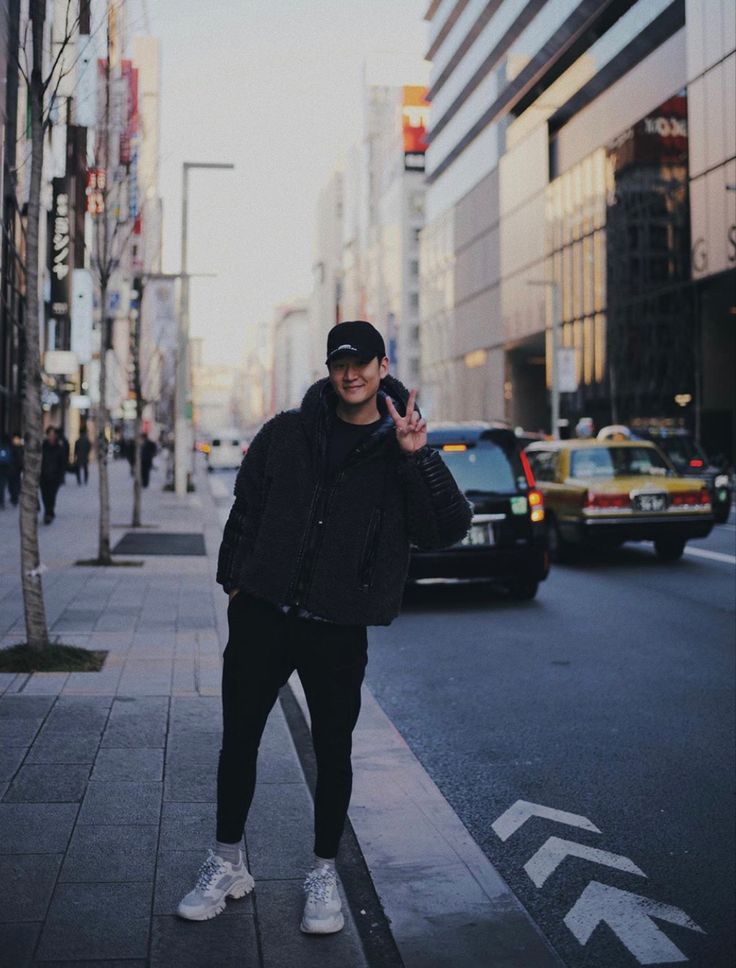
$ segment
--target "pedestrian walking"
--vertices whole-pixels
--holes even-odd
[[[13,459],[12,447],[10,439],[4,433],[0,437],[0,509],[4,509],[5,505],[5,494],[6,490],[9,486]]]
[[[416,389],[409,391],[390,374],[382,335],[367,321],[351,321],[335,325],[327,336],[327,376],[309,387],[299,408],[279,413],[263,426],[249,447],[237,476],[234,503],[226,523],[218,560],[217,580],[228,594],[229,639],[224,653],[222,687],[223,733],[218,765],[216,837],[192,890],[179,902],[179,916],[202,921],[223,911],[227,897],[241,897],[255,885],[241,853],[241,838],[255,788],[257,752],[263,729],[281,688],[296,669],[307,697],[318,770],[314,816],[314,865],[304,881],[305,900],[301,931],[327,935],[344,927],[335,863],[352,789],[351,749],[367,658],[367,625],[389,625],[399,612],[412,544],[422,548],[441,548],[461,540],[469,526],[472,511],[439,454],[427,445],[426,423],[416,405]]]
[[[80,429],[79,436],[75,443],[74,450],[74,465],[78,484],[81,486],[82,478],[84,479],[84,485],[88,484],[89,472],[89,459],[91,448],[91,444],[86,429]]]
[[[44,510],[44,523],[49,524],[54,520],[56,499],[59,488],[63,482],[67,464],[67,458],[63,445],[58,438],[57,429],[50,425],[46,430],[46,434],[42,446],[42,455],[40,479],[40,487]]]
[[[65,435],[61,427],[56,427],[57,439],[63,450],[64,456],[64,466],[60,484],[65,484],[66,480],[66,473],[72,469],[71,466],[70,459],[71,449],[69,440]]]
[[[154,457],[157,452],[156,444],[150,439],[146,433],[141,434],[141,482],[143,487],[147,488],[149,484],[151,471]]]

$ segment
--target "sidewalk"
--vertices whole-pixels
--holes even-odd
[[[96,467],[85,489],[70,477],[59,495],[56,522],[41,529],[45,595],[50,629],[66,642],[110,651],[101,673],[0,675],[0,967],[71,965],[171,968],[222,966],[361,968],[367,964],[347,903],[345,930],[325,940],[300,933],[303,876],[312,859],[312,800],[280,706],[271,715],[261,748],[258,786],[246,832],[247,860],[257,882],[256,892],[239,901],[228,901],[226,914],[205,923],[188,923],[174,916],[178,899],[187,891],[214,835],[215,775],[220,736],[220,654],[226,638],[226,598],[213,580],[221,527],[204,474],[199,476],[197,493],[180,500],[160,490],[161,471],[143,497],[143,521],[156,525],[152,532],[204,533],[206,557],[145,557],[143,567],[109,568],[74,567],[73,562],[96,555],[97,501]],[[18,565],[17,508],[0,512],[0,646],[22,640],[24,634]],[[121,527],[131,511],[132,487],[126,466],[114,462],[111,466],[113,545],[129,528]]]
[[[181,499],[160,490],[162,473],[155,474],[143,500],[144,533],[204,535],[205,556],[130,556],[143,566],[106,569],[74,566],[74,561],[95,556],[97,543],[96,467],[85,490],[71,478],[60,493],[56,522],[41,531],[45,597],[50,628],[63,642],[109,650],[101,673],[0,675],[0,968],[26,965],[149,968],[252,968],[559,968],[562,964],[450,807],[366,687],[354,744],[354,787],[350,817],[338,859],[347,927],[328,938],[307,937],[299,931],[303,876],[311,861],[313,764],[303,692],[295,675],[272,713],[260,748],[258,785],[246,829],[246,850],[257,888],[247,899],[229,902],[225,915],[193,925],[175,917],[176,902],[189,887],[213,835],[215,774],[220,735],[219,683],[221,651],[226,640],[226,599],[214,581],[216,555],[231,497],[223,478],[198,471],[197,493]],[[18,561],[17,508],[0,512],[0,647],[23,639]],[[133,488],[126,465],[111,463],[112,545],[128,532]]]

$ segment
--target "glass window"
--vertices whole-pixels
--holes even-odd
[[[550,482],[555,480],[556,453],[552,451],[531,451],[533,452],[526,452],[534,475],[537,481],[545,481]]]
[[[571,451],[571,476],[581,478],[606,478],[628,476],[664,476],[670,468],[665,459],[654,447],[593,447]]]
[[[514,470],[509,459],[499,446],[489,441],[483,441],[475,446],[469,446],[465,451],[449,451],[439,450],[440,455],[452,473],[460,489],[467,493],[471,492],[509,494],[516,493],[517,487]]]

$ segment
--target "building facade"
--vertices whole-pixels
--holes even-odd
[[[720,449],[733,451],[733,402],[726,417],[725,386],[714,361],[733,356],[733,317],[727,326],[726,299],[705,318],[692,235],[698,211],[726,212],[734,193],[726,191],[729,160],[734,158],[732,65],[734,24],[733,4],[657,0],[606,3],[441,1],[430,4],[431,116],[427,157],[427,225],[422,236],[422,385],[437,418],[501,418],[530,429],[551,431],[549,393],[552,378],[553,316],[558,324],[558,362],[571,361],[561,396],[561,415],[573,425],[581,415],[592,416],[596,425],[639,418],[672,418],[702,432],[712,425]],[[718,292],[733,290],[733,268],[728,268],[728,215],[710,232],[720,255],[711,257]],[[694,123],[700,110],[690,97],[693,83],[718,91],[716,117]],[[705,43],[703,23],[718,20],[704,32],[720,40]],[[714,147],[708,140],[717,126],[720,140]],[[699,204],[698,190],[710,200]]]
[[[304,394],[312,382],[310,332],[310,323],[308,309],[308,301],[304,299],[296,299],[277,308],[273,325],[272,413],[300,406]]]

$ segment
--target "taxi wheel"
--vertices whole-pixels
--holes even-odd
[[[659,538],[654,543],[656,553],[659,558],[664,561],[675,561],[682,557],[686,543],[684,539],[674,538]]]
[[[574,556],[574,549],[562,536],[556,519],[553,514],[548,514],[547,521],[548,544],[551,561],[563,563],[572,561]]]

